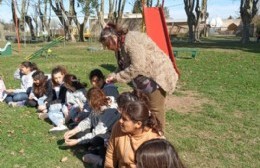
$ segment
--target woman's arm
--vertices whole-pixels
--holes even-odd
[[[123,70],[122,70],[117,73],[113,73],[109,76],[112,76],[116,81],[126,83],[130,82],[133,79],[139,75],[143,75],[141,74],[140,73],[145,70],[144,69],[146,65],[146,60],[145,49],[143,45],[138,43],[134,38],[132,38],[133,40],[125,44],[126,53],[127,53],[130,58],[130,62],[131,62],[129,66]]]

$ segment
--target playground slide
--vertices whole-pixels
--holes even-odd
[[[144,7],[144,20],[145,18],[146,31],[149,37],[169,56],[178,75],[180,75],[178,70],[174,56],[172,50],[172,48],[168,33],[168,29],[167,28],[165,19],[162,7]]]

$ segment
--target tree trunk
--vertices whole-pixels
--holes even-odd
[[[193,43],[195,40],[194,28],[196,21],[195,16],[193,12],[195,3],[194,0],[184,0],[185,10],[185,11],[187,15],[187,19],[189,30],[189,35],[188,42]]]
[[[35,40],[35,36],[34,29],[32,22],[32,20],[30,16],[25,15],[25,21],[28,25],[30,30],[31,38],[33,40]]]
[[[115,9],[115,0],[109,0],[109,6],[108,21],[111,22],[115,22],[115,20],[113,19],[115,19],[114,15]]]
[[[252,20],[256,14],[258,10],[257,7],[258,0],[241,0],[240,8],[240,12],[243,25],[242,35],[241,42],[244,44],[248,43],[250,40],[250,25],[252,21]]]
[[[53,5],[52,0],[49,0],[50,4],[50,5],[58,18],[63,26],[64,30],[65,38],[67,40],[71,40],[70,29],[69,30],[70,24],[69,26],[69,21],[66,15],[66,11],[64,10],[63,1],[56,1],[56,7]]]
[[[201,17],[202,19],[201,14],[202,12],[200,7],[199,4],[199,0],[196,0],[196,5],[195,9],[196,15],[194,29],[195,29],[194,36],[194,41],[196,42],[200,42],[200,29]]]
[[[84,40],[84,29],[85,25],[83,22],[81,25],[80,23],[79,36],[79,40],[80,42],[84,42],[85,38]]]

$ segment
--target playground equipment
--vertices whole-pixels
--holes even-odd
[[[163,5],[160,7],[147,7],[143,5],[143,11],[147,35],[158,45],[160,49],[166,53],[170,58],[174,67],[174,68],[179,76],[180,76],[176,63],[176,61],[173,55],[172,48],[168,32],[164,14],[163,9]]]
[[[45,56],[46,58],[52,55],[52,50],[49,48],[53,47],[58,44],[64,40],[64,37],[62,36],[60,36],[41,48],[41,49],[38,50],[34,53],[24,58],[27,60],[30,60],[36,58],[40,56]]]
[[[0,48],[0,56],[11,56],[12,55],[12,51],[11,44],[10,42],[7,42],[4,48]]]
[[[195,58],[199,51],[197,50],[199,49],[193,48],[174,48],[174,55],[176,58],[180,57],[180,53],[189,53],[187,54],[191,53],[191,57],[188,58]]]

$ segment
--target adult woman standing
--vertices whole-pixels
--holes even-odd
[[[118,69],[107,77],[106,82],[122,82],[127,83],[131,81],[134,87],[143,91],[147,94],[150,100],[149,106],[152,113],[155,113],[164,128],[165,124],[165,117],[164,106],[166,95],[166,93],[172,93],[176,87],[176,83],[178,79],[178,75],[172,64],[170,58],[144,33],[125,30],[113,24],[109,24],[102,30],[99,41],[106,47],[111,50],[115,51],[115,55],[117,59]]]

